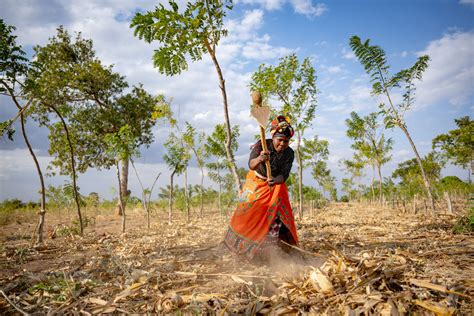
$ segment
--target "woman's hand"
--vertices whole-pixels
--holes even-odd
[[[269,186],[274,186],[275,184],[279,184],[284,183],[284,177],[281,175],[278,176],[274,178],[268,179],[267,178],[267,182]]]
[[[268,151],[261,151],[259,157],[258,155],[259,163],[263,163],[268,160],[269,160],[270,156],[270,152]]]

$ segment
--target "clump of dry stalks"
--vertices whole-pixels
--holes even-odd
[[[111,313],[181,313],[230,315],[234,314],[395,315],[417,314],[436,315],[469,314],[472,310],[474,248],[472,235],[453,235],[446,227],[446,219],[429,219],[403,215],[394,215],[392,211],[340,205],[298,222],[302,248],[292,248],[290,254],[280,254],[265,264],[257,265],[240,260],[227,253],[220,244],[228,219],[217,218],[187,223],[183,219],[173,225],[155,224],[152,231],[132,230],[124,235],[114,234],[89,234],[82,238],[71,236],[50,240],[42,248],[29,249],[19,261],[12,245],[5,245],[0,261],[7,274],[1,274],[0,313],[24,313],[92,315]]]

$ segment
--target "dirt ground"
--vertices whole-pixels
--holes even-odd
[[[146,218],[141,210],[129,210],[127,218],[127,233],[121,234],[121,218],[113,215],[103,215],[98,211],[91,215],[92,221],[86,229],[83,237],[76,236],[67,227],[68,220],[64,213],[61,219],[47,218],[47,236],[43,245],[31,248],[29,238],[34,227],[33,223],[15,223],[2,227],[0,233],[0,313],[81,314],[86,315],[108,313],[181,313],[230,315],[234,314],[395,315],[411,314],[428,315],[472,315],[474,287],[474,236],[467,234],[452,234],[452,228],[455,218],[441,215],[434,218],[424,215],[401,214],[393,210],[347,203],[336,203],[296,221],[301,245],[287,253],[279,252],[267,262],[247,262],[228,253],[221,243],[229,220],[214,212],[208,212],[203,219],[194,218],[189,223],[182,216],[169,225],[163,216],[153,216],[151,228],[147,228]]]

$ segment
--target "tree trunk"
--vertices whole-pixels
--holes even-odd
[[[168,213],[168,224],[171,225],[172,221],[172,217],[173,199],[173,180],[176,170],[173,170],[173,171],[170,176],[170,187],[169,194]]]
[[[68,143],[69,148],[71,157],[71,168],[73,185],[73,189],[76,206],[80,227],[80,235],[83,236],[83,223],[80,206],[79,195],[77,187],[77,182],[76,178],[77,178],[75,167],[75,158],[74,151],[72,143],[67,125],[63,117],[57,109],[54,106],[50,105],[48,106],[57,114],[60,119],[64,129]]]
[[[225,146],[227,159],[229,163],[232,175],[233,175],[237,190],[239,192],[242,188],[241,182],[238,174],[233,153],[231,146],[232,137],[231,126],[229,117],[227,96],[226,92],[225,81],[219,64],[215,55],[215,51],[211,47],[208,41],[206,39],[205,44],[215,66],[219,81],[219,85],[221,92],[223,100],[224,114],[225,123],[226,137]]]
[[[372,201],[375,201],[375,191],[374,187],[375,177],[375,166],[376,165],[372,164],[372,170],[373,172],[370,187],[371,185]]]
[[[298,166],[298,215],[300,219],[302,218],[303,214],[303,189],[302,191],[303,183],[303,172],[302,159],[300,151],[300,147],[301,137],[298,132],[298,135],[296,141],[296,151],[295,149]]]
[[[413,198],[413,206],[412,204],[413,210],[413,214],[416,214],[417,212],[417,204],[416,206],[417,202],[417,196],[416,194]]]
[[[451,199],[449,194],[448,191],[445,191],[444,194],[447,204],[448,210],[447,214],[452,215],[453,215],[453,212]]]
[[[433,216],[435,213],[435,208],[434,201],[433,199],[431,186],[429,180],[426,175],[425,171],[422,165],[422,161],[415,145],[405,125],[398,125],[402,130],[405,134],[408,139],[413,150],[415,154],[420,170],[421,171],[424,184],[426,191],[432,214]]]
[[[20,115],[21,130],[26,145],[34,161],[38,176],[40,180],[41,192],[40,207],[38,222],[36,226],[37,227],[35,232],[36,236],[36,240],[35,243],[38,244],[42,243],[46,209],[46,202],[44,178],[42,172],[41,168],[27,136],[25,125],[25,118],[23,112]],[[15,100],[14,100],[19,110],[23,110]]]
[[[119,188],[119,195],[118,202],[119,208],[122,218],[122,233],[126,232],[125,231],[126,218],[125,213],[124,198],[122,189],[122,181],[121,176],[119,163],[116,164],[117,170],[117,176]]]
[[[219,182],[218,200],[218,207],[219,213],[221,216],[223,215],[222,210],[221,193],[222,189],[220,177],[220,171],[218,167],[217,171]]]
[[[128,157],[126,158],[121,160],[122,166],[120,182],[119,189],[122,196],[122,201],[121,206],[117,215],[122,216],[124,216],[127,202],[130,195],[130,191],[128,189],[129,166],[129,161]]]
[[[203,215],[203,189],[204,175],[204,171],[202,167],[201,168],[201,175],[200,192],[200,216],[202,219]]]
[[[381,168],[380,164],[377,164],[377,168],[379,179],[379,203],[381,206],[383,199],[383,188],[382,179]]]
[[[187,221],[189,222],[190,218],[190,208],[188,194],[189,194],[188,190],[187,177],[187,168],[185,168],[184,173],[184,185],[185,201],[185,205],[187,217]]]

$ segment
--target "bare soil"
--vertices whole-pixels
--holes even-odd
[[[467,315],[472,313],[474,288],[474,237],[469,234],[454,234],[451,230],[456,217],[403,214],[390,209],[347,203],[334,203],[296,221],[301,245],[287,253],[279,252],[267,262],[248,262],[229,253],[221,243],[229,220],[215,212],[208,211],[203,219],[195,217],[189,221],[178,215],[169,226],[165,214],[153,215],[150,230],[142,210],[128,210],[126,233],[121,234],[121,218],[98,210],[88,215],[92,219],[82,238],[72,232],[70,220],[65,214],[47,217],[46,238],[42,246],[30,247],[30,236],[35,223],[14,223],[2,227],[0,233],[0,313],[80,314],[127,313],[207,313],[224,315],[241,314],[318,314],[341,315],[374,314]]]

